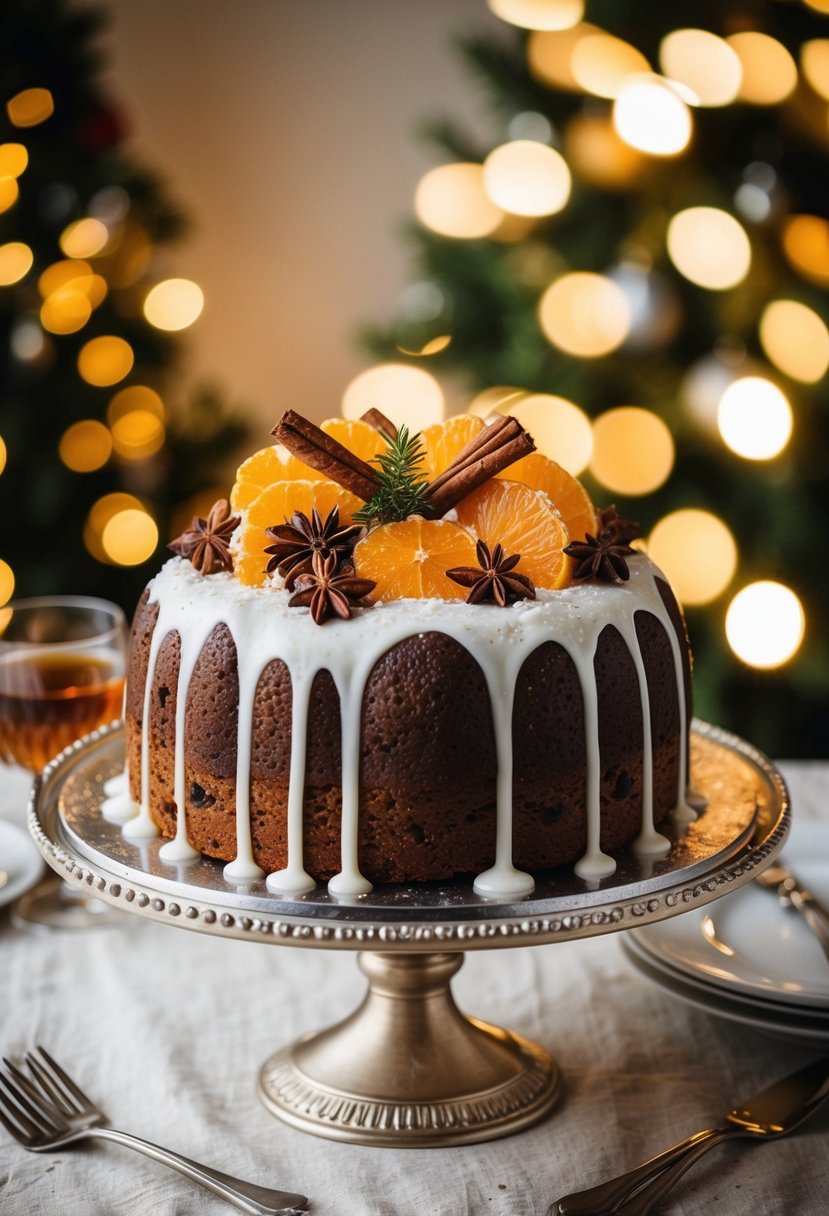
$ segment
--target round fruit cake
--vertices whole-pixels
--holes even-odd
[[[270,890],[291,896],[327,879],[332,894],[354,896],[379,883],[442,880],[469,874],[483,896],[518,897],[529,892],[538,871],[571,864],[582,877],[600,877],[614,870],[613,852],[631,843],[646,854],[668,849],[658,823],[686,803],[691,658],[680,610],[667,582],[645,554],[631,548],[635,527],[611,510],[597,514],[582,486],[553,461],[532,451],[532,440],[512,418],[489,426],[466,415],[414,436],[381,423],[333,421],[318,429],[292,413],[274,429],[279,441],[242,464],[232,493],[171,546],[177,554],[148,585],[134,617],[126,696],[127,773],[134,816],[124,826],[128,836],[165,835],[162,856],[172,861],[203,854],[226,861],[232,882],[266,874]]]

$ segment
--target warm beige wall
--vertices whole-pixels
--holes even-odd
[[[318,419],[338,412],[343,388],[370,361],[354,345],[354,331],[361,322],[388,319],[414,268],[397,232],[411,214],[414,186],[436,155],[415,140],[415,126],[426,114],[445,113],[488,129],[486,104],[450,49],[451,32],[473,26],[500,27],[481,0],[107,0],[112,19],[107,37],[111,87],[128,112],[134,150],[165,174],[194,219],[194,234],[170,251],[162,271],[196,279],[206,291],[206,310],[189,334],[189,374],[215,378],[233,398],[245,402],[268,424],[289,404]]]

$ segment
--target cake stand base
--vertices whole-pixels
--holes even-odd
[[[552,1058],[537,1045],[513,1033],[463,1015],[454,1002],[449,983],[464,961],[462,953],[396,953],[362,952],[357,961],[369,980],[368,992],[358,1009],[341,1023],[301,1039],[276,1053],[264,1064],[259,1077],[259,1094],[266,1107],[282,1120],[302,1130],[331,1139],[376,1146],[412,1147],[449,1146],[506,1136],[536,1123],[550,1111],[559,1094],[559,1072]]]

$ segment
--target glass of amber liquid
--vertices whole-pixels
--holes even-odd
[[[121,715],[127,644],[127,624],[120,607],[105,600],[87,597],[59,596],[16,600],[0,609],[0,761],[36,772],[78,738]],[[108,906],[86,898],[58,880],[47,881],[19,902],[15,921],[30,927],[78,927],[107,918]]]

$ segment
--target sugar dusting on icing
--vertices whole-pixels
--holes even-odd
[[[281,660],[290,672],[292,692],[292,734],[287,807],[288,866],[266,878],[268,889],[277,894],[295,894],[315,887],[304,867],[302,817],[310,688],[316,673],[328,670],[340,696],[342,731],[342,804],[340,872],[328,882],[332,895],[349,899],[372,890],[358,866],[361,707],[365,686],[376,663],[385,653],[411,636],[434,631],[450,636],[472,655],[485,676],[492,706],[497,760],[495,864],[475,880],[475,890],[489,898],[519,898],[533,890],[533,879],[512,864],[512,708],[519,673],[527,657],[547,640],[559,643],[572,659],[582,687],[587,767],[587,836],[585,853],[575,866],[580,877],[595,879],[614,873],[616,862],[600,850],[600,804],[601,770],[594,657],[600,634],[609,623],[621,632],[637,670],[643,723],[643,800],[641,829],[635,847],[647,856],[665,852],[670,843],[653,828],[653,762],[647,680],[634,622],[637,612],[648,612],[658,619],[671,643],[679,710],[680,753],[676,813],[680,820],[694,815],[686,800],[687,724],[683,663],[679,640],[656,583],[657,570],[644,555],[630,559],[630,581],[622,586],[586,582],[555,592],[539,591],[536,601],[522,601],[505,609],[436,600],[403,600],[357,611],[350,621],[331,620],[320,629],[305,610],[289,609],[284,590],[245,588],[228,573],[203,578],[182,558],[168,562],[150,585],[149,600],[160,609],[150,645],[142,719],[140,805],[123,828],[125,835],[138,840],[158,834],[150,814],[149,725],[154,674],[163,638],[174,632],[182,639],[176,706],[174,801],[178,809],[176,837],[162,848],[164,860],[181,861],[194,854],[186,833],[184,762],[184,718],[190,681],[203,645],[215,627],[226,625],[237,650],[239,677],[236,791],[236,858],[224,868],[230,882],[258,877],[263,873],[254,861],[251,836],[250,785],[254,700],[259,679],[270,661]],[[107,802],[124,798],[124,786],[114,789]]]

